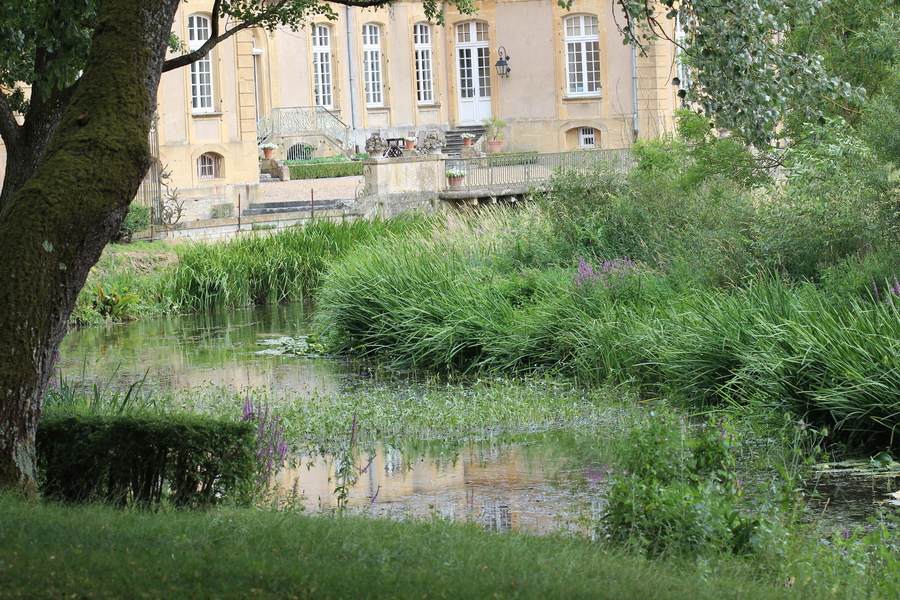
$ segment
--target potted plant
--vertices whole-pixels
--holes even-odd
[[[448,184],[451,189],[460,187],[463,179],[465,176],[465,172],[460,170],[450,169],[445,173],[448,180]]]
[[[417,137],[408,136],[406,137],[405,138],[406,148],[410,150],[414,149],[417,141]]]
[[[482,125],[485,129],[488,140],[487,142],[491,153],[499,152],[504,138],[502,131],[507,125],[507,123],[495,117],[490,117],[482,121]]]
[[[475,135],[471,133],[464,133],[459,136],[463,140],[463,144],[467,146],[471,146],[473,142],[473,137],[474,139]]]
[[[265,158],[270,159],[272,158],[274,150],[277,148],[277,145],[273,143],[265,143],[258,146],[263,150]]]

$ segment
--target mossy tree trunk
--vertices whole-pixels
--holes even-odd
[[[0,489],[35,490],[34,442],[43,395],[52,377],[68,319],[89,272],[105,246],[117,232],[149,164],[148,137],[167,42],[179,0],[102,0],[98,24],[87,65],[56,131],[34,173],[0,209],[0,238],[4,252],[0,261]]]

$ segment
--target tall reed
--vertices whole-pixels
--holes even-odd
[[[405,368],[421,368],[450,373],[496,372],[514,375],[541,372],[568,374],[585,384],[630,383],[646,395],[665,395],[697,408],[726,403],[756,406],[759,410],[788,413],[831,430],[834,439],[864,446],[890,444],[900,423],[900,320],[893,305],[839,302],[810,285],[789,284],[774,276],[758,276],[742,288],[684,287],[645,265],[623,259],[592,265],[581,257],[579,265],[524,263],[510,256],[521,257],[521,236],[535,236],[541,219],[526,215],[530,229],[515,229],[520,213],[491,212],[478,218],[456,218],[439,227],[396,240],[377,240],[346,255],[330,272],[319,291],[318,326],[338,350]]]
[[[310,296],[318,284],[319,278],[331,261],[341,256],[351,247],[379,237],[401,235],[422,226],[425,220],[414,215],[385,221],[316,221],[275,234],[243,237],[226,244],[192,244],[178,248],[178,265],[170,275],[167,292],[181,312],[204,312],[229,308],[301,300]]]

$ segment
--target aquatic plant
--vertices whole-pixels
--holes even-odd
[[[248,393],[242,409],[242,415],[240,422],[253,422],[256,426],[256,435],[257,449],[255,454],[257,475],[257,485],[259,490],[264,491],[268,490],[271,480],[284,464],[288,454],[288,447],[285,440],[285,430],[282,424],[280,415],[270,410],[269,404],[256,406]]]

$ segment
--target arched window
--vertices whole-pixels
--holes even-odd
[[[381,37],[381,28],[375,24],[364,24],[362,28],[362,35],[363,63],[365,90],[366,105],[372,107],[384,106],[383,91]]]
[[[598,20],[596,16],[588,15],[575,15],[564,19],[568,95],[599,95],[601,90],[600,83],[600,58],[598,28]]]
[[[331,32],[328,26],[319,24],[313,26],[312,32],[313,65],[315,105],[333,109],[332,61],[331,48]]]
[[[208,54],[202,58],[194,62],[190,66],[192,109],[194,113],[209,113],[214,111],[213,94],[212,61]],[[198,14],[188,16],[188,48],[192,51],[198,49],[209,39],[211,32],[211,23],[208,17]]]
[[[434,102],[432,67],[431,28],[427,23],[419,23],[414,25],[414,52],[416,76],[417,101],[421,104],[429,104]]]
[[[211,152],[207,152],[198,157],[197,162],[197,171],[199,179],[213,179],[222,177],[221,170],[222,156]]]

